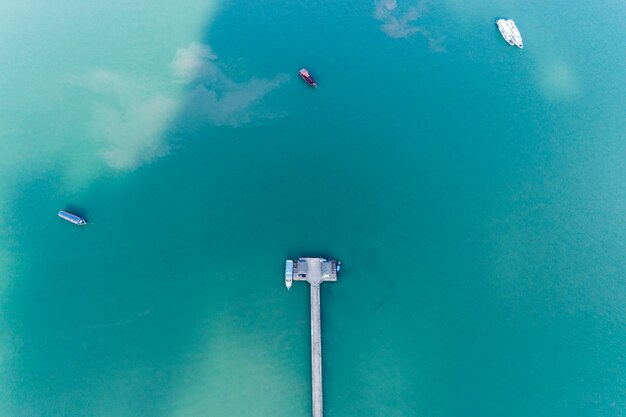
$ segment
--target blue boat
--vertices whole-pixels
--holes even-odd
[[[58,216],[68,221],[77,225],[86,225],[87,223],[84,219],[76,215],[63,211],[58,211]]]

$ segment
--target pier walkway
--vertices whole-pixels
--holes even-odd
[[[294,261],[293,272],[293,281],[307,281],[310,285],[311,332],[311,352],[312,374],[312,417],[323,417],[322,361],[321,334],[321,314],[320,291],[320,284],[325,281],[337,282],[337,270],[338,262],[334,260],[330,260],[322,258],[301,258]]]
[[[322,379],[322,362],[321,337],[320,284],[310,284],[311,321],[311,348],[312,370],[312,413],[313,417],[323,417],[323,402]]]

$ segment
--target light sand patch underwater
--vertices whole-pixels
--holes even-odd
[[[564,61],[555,60],[549,61],[544,64],[539,64],[538,82],[540,89],[547,98],[554,100],[568,100],[574,98],[580,91],[580,82],[576,74],[572,65]]]

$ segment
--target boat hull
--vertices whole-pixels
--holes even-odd
[[[523,41],[520,33],[515,23],[512,19],[507,19],[506,22],[513,36],[513,40],[515,45],[521,49],[522,47],[523,49]]]
[[[287,260],[285,266],[285,285],[288,290],[291,288],[293,280],[293,276],[294,264],[292,260]]]
[[[65,220],[77,225],[82,226],[87,224],[86,220],[76,215],[63,211],[58,211],[58,216]]]
[[[509,45],[513,46],[515,45],[514,36],[506,20],[504,19],[498,19],[497,21],[496,19],[496,24],[502,36],[509,44]]]
[[[299,76],[310,86],[317,88],[317,87],[316,83],[313,78],[306,69],[302,68],[299,72]]]

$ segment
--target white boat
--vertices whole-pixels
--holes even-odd
[[[288,260],[286,261],[285,272],[285,284],[288,290],[291,288],[293,280],[293,270],[294,264],[292,260]]]
[[[87,224],[86,220],[81,217],[62,210],[58,212],[58,216],[72,223],[77,225],[82,226]]]
[[[507,19],[506,22],[513,36],[514,44],[520,48],[523,48],[523,41],[520,33],[515,23],[512,19]]]
[[[511,46],[515,45],[514,35],[512,31],[510,26],[505,19],[497,19],[496,24],[500,32],[503,37]]]

